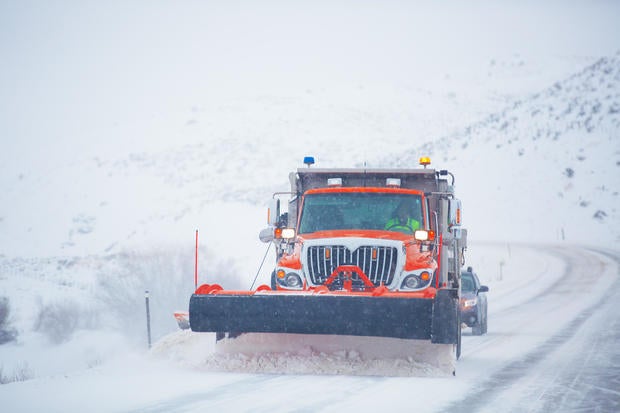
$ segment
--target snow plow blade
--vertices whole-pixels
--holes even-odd
[[[191,329],[196,332],[277,333],[317,334],[367,336],[430,340],[432,331],[433,319],[438,316],[433,314],[434,299],[331,295],[263,294],[244,295],[226,294],[193,294],[190,300],[189,313]]]

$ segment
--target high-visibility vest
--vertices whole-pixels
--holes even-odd
[[[412,218],[408,218],[406,224],[401,224],[400,219],[396,217],[389,219],[385,226],[385,230],[397,231],[402,232],[408,233],[412,233],[420,227],[419,221]]]

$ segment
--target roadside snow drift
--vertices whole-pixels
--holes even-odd
[[[369,337],[252,333],[247,333],[233,339],[228,338],[215,343],[215,333],[194,333],[190,331],[179,331],[161,340],[152,350],[153,355],[167,358],[184,365],[208,371],[244,372],[278,374],[324,374],[396,376],[445,376],[454,374],[455,364],[453,345],[434,345],[427,341]]]

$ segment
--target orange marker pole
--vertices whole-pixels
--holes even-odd
[[[197,289],[198,279],[198,230],[196,230],[195,237],[195,272],[194,277],[195,285],[195,289]]]

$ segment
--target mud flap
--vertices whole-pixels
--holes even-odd
[[[431,323],[433,311],[433,299],[396,298],[390,297],[363,297],[320,295],[287,295],[267,294],[263,295],[193,294],[190,300],[189,313],[191,330],[199,332],[256,332],[368,336],[431,340]]]
[[[460,330],[457,291],[450,289],[442,289],[437,291],[432,313],[432,319],[431,342],[439,344],[458,344]]]

